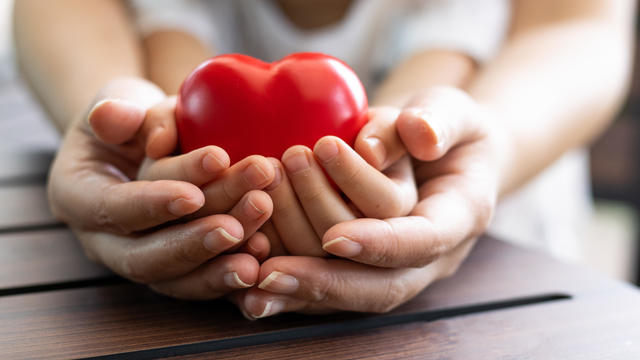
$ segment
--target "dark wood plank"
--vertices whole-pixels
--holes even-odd
[[[106,276],[111,274],[108,270],[90,261],[86,258],[72,233],[67,228],[48,230],[0,234],[0,292],[8,289],[93,279]]]
[[[18,228],[39,227],[60,223],[55,219],[49,210],[46,194],[46,190],[44,185],[32,184],[27,185],[0,187],[0,232],[4,232]]]
[[[572,300],[548,303],[469,315],[430,322],[418,322],[332,336],[259,345],[194,355],[171,357],[171,359],[189,359],[204,358],[248,360],[273,359],[398,359],[576,359],[636,359],[640,357],[640,306],[640,296],[636,293],[618,292],[597,296],[579,296]]]
[[[210,349],[213,341],[288,329],[306,329],[323,324],[334,324],[344,321],[367,321],[371,316],[355,314],[340,314],[318,317],[289,315],[253,322],[245,321],[232,306],[220,301],[192,303],[163,298],[138,285],[120,285],[105,287],[55,291],[45,293],[0,297],[0,349],[8,349],[7,357],[14,358],[36,357],[59,358],[90,356],[164,348],[202,342],[200,349]],[[391,316],[413,313],[419,311],[437,312],[476,305],[480,303],[548,293],[563,292],[587,297],[605,293],[613,295],[621,291],[632,292],[629,287],[573,267],[560,264],[541,255],[523,250],[495,240],[485,239],[479,245],[459,272],[452,278],[439,282],[407,304],[396,310]]]

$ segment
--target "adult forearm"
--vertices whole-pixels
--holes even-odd
[[[136,34],[130,22],[125,6],[120,2],[105,0],[84,1],[80,0],[48,1],[22,0],[16,2],[14,10],[16,46],[20,66],[25,77],[59,128],[63,131],[74,117],[83,111],[107,81],[119,77],[144,77],[141,47]]]
[[[505,146],[501,152],[502,166],[500,193],[505,194],[524,183],[568,150],[586,144],[602,130],[613,118],[624,98],[628,83],[632,55],[631,26],[627,29],[596,21],[586,20],[561,22],[552,26],[536,27],[513,36],[496,59],[482,71],[470,86],[469,93],[480,103],[486,106],[498,126],[506,130],[503,137]]]

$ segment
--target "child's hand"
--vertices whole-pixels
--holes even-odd
[[[89,257],[107,266],[117,273],[134,281],[147,284],[161,292],[183,298],[213,298],[250,285],[257,279],[259,264],[253,256],[241,253],[225,255],[218,255],[241,242],[246,236],[241,222],[244,204],[236,202],[229,212],[235,215],[221,214],[207,216],[185,223],[157,228],[157,226],[195,212],[202,208],[205,202],[205,195],[196,185],[174,180],[134,181],[144,159],[145,145],[142,141],[127,141],[133,135],[147,130],[142,126],[147,109],[164,100],[164,94],[152,84],[139,79],[119,79],[108,84],[98,100],[109,99],[91,107],[89,114],[78,118],[69,129],[50,172],[48,191],[51,209],[56,216],[69,224]],[[145,168],[150,177],[163,166]],[[207,149],[213,155],[222,155],[217,149]],[[218,176],[218,168],[214,167],[212,178]],[[219,168],[225,168],[224,160]]]
[[[363,217],[382,219],[402,216],[409,213],[417,201],[417,193],[410,161],[408,157],[401,158],[382,172],[372,166],[342,140],[331,135],[317,141],[313,151],[303,146],[295,146],[287,150],[281,159],[284,165],[272,158],[277,170],[276,178],[267,191],[273,199],[274,203],[273,223],[280,240],[289,253],[293,255],[324,256],[327,251],[331,253],[350,253],[354,251],[353,244],[342,243],[325,239],[326,232],[337,224]],[[372,121],[383,124],[393,123],[398,113],[390,108],[371,111]],[[327,179],[325,172],[335,183],[344,195],[346,200],[335,190]]]
[[[170,156],[177,148],[177,132],[174,115],[175,109],[175,98],[170,98],[149,109],[140,130],[128,141],[139,141],[145,143],[146,158],[137,175],[139,180],[175,180],[191,183],[201,188],[205,198],[204,205],[197,211],[185,217],[189,220],[211,215],[227,213],[237,219],[243,227],[244,231],[243,241],[227,250],[236,250],[240,247],[240,252],[248,252],[259,260],[266,258],[270,251],[270,245],[266,236],[256,232],[272,214],[272,200],[267,194],[260,190],[270,184],[274,176],[273,165],[263,156],[250,156],[229,167],[230,159],[224,150],[215,146],[207,146],[182,155]]]
[[[500,165],[498,161],[503,141],[502,130],[493,126],[479,106],[463,92],[454,89],[438,88],[423,94],[399,115],[395,121],[395,129],[390,129],[388,124],[372,121],[360,132],[355,148],[370,159],[379,158],[378,164],[389,164],[406,152],[394,139],[395,130],[411,155],[416,159],[415,168],[420,200],[408,216],[385,219],[356,219],[339,223],[328,229],[323,238],[324,248],[335,254],[349,259],[320,259],[316,257],[296,256],[277,257],[269,259],[260,266],[259,287],[236,293],[235,301],[249,318],[258,318],[289,311],[320,312],[340,310],[384,312],[389,311],[409,300],[434,281],[453,274],[468,254],[476,239],[487,227],[496,202]],[[365,141],[370,135],[381,139],[382,152],[376,142]],[[349,245],[334,247],[328,244],[344,243]]]

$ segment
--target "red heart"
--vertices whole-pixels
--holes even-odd
[[[208,145],[217,145],[227,151],[233,163],[253,154],[257,154],[279,158],[288,147],[299,144],[312,147],[319,138],[328,135],[336,135],[352,146],[358,132],[366,122],[367,101],[365,91],[357,76],[348,66],[338,59],[320,53],[296,53],[270,64],[248,56],[234,54],[217,56],[204,62],[187,77],[180,90],[176,111],[176,118],[181,148],[183,153]]]

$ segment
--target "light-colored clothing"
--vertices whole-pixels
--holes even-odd
[[[275,61],[293,52],[310,51],[326,53],[338,57],[350,65],[358,74],[368,91],[372,91],[385,73],[405,58],[418,52],[431,49],[453,50],[470,56],[480,64],[487,62],[498,52],[508,29],[510,14],[509,0],[354,0],[342,21],[318,29],[304,30],[297,28],[272,1],[242,0],[203,1],[199,0],[132,0],[139,29],[144,35],[160,29],[174,29],[188,32],[214,48],[219,53],[241,52],[267,61]],[[490,231],[514,242],[545,249],[561,257],[575,259],[580,257],[578,229],[589,214],[587,157],[584,151],[577,151],[566,155],[520,191],[505,199],[500,206]]]

